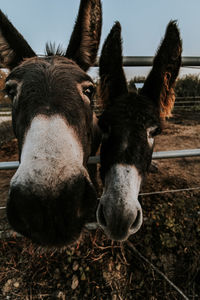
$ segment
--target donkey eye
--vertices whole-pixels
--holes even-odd
[[[158,135],[162,132],[161,128],[159,126],[155,126],[155,127],[148,128],[147,130],[148,136],[149,138],[153,138]]]
[[[90,85],[92,86],[90,86],[86,88],[84,88],[83,93],[91,100],[94,93],[94,86]]]
[[[17,83],[13,83],[11,84],[6,84],[5,89],[5,91],[9,98],[13,99],[16,95],[17,93]]]

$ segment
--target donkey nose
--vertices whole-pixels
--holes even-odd
[[[129,231],[130,231],[130,235],[136,233],[139,229],[141,227],[142,221],[142,210],[139,208],[137,208],[136,215],[135,213],[132,219],[133,221]]]
[[[122,210],[117,208],[111,209],[107,206],[101,203],[100,203],[98,208],[97,211],[97,220],[99,224],[103,229],[107,235],[107,236],[113,240],[120,241],[126,240],[129,236],[137,232],[141,226],[142,224],[142,211],[141,207],[137,207],[132,211],[130,211],[126,212]]]
[[[100,203],[97,211],[97,218],[99,225],[103,227],[103,228],[107,226],[107,224],[106,217],[107,217],[104,212],[104,208],[103,204]]]

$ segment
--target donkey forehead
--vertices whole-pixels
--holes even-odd
[[[63,80],[68,81],[81,83],[83,81],[92,81],[91,77],[82,70],[74,61],[64,57],[60,56],[48,56],[43,58],[39,57],[36,57],[25,59],[20,65],[13,69],[7,78],[7,80],[15,78],[19,81],[22,80],[30,81],[35,80],[42,80],[37,76],[43,76],[52,78],[52,77]]]
[[[120,127],[126,129],[130,128],[130,133],[133,132],[146,129],[147,128],[160,123],[159,112],[157,107],[149,98],[130,92],[125,95],[119,97],[114,105],[108,109],[108,115],[111,123],[117,130],[119,126]],[[105,116],[106,118],[106,113]]]

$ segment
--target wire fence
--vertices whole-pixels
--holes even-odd
[[[189,110],[187,109],[193,110],[200,111],[200,96],[191,97],[187,96],[189,97],[176,97],[175,103],[174,106],[174,111],[183,110]]]
[[[153,154],[153,160],[164,159],[182,158],[189,157],[196,157],[200,156],[200,149],[186,149],[184,150],[167,151],[155,152]],[[152,56],[123,56],[123,65],[126,67],[135,67],[148,66],[152,66],[154,57]],[[200,108],[200,96],[198,97],[177,97],[175,104],[175,110],[180,109],[199,106]],[[194,67],[200,69],[200,57],[195,56],[182,56],[182,67]],[[12,161],[10,162],[0,162],[0,170],[13,170],[19,167],[19,161]],[[100,162],[99,156],[94,156],[89,158],[89,164],[96,164]],[[143,196],[147,194],[150,195],[150,194],[183,191],[183,190],[171,190],[167,191],[161,191],[149,193],[143,193]],[[95,110],[99,111],[100,107],[95,106]],[[99,58],[97,59],[96,67],[98,67]],[[195,189],[199,189],[199,187],[191,188],[191,190]],[[5,208],[0,207],[0,210],[4,210]],[[9,115],[9,111],[5,116]],[[11,106],[8,107],[11,109]]]

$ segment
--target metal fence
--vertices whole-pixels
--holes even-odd
[[[123,59],[123,65],[126,67],[133,67],[152,66],[154,57],[152,56],[124,56]],[[183,56],[182,59],[182,67],[195,67],[200,66],[200,57],[196,56]],[[99,59],[97,59],[97,62],[95,66],[98,66]]]
[[[197,97],[176,97],[175,105],[174,106],[174,110],[183,109],[194,108],[199,110],[200,112],[200,96],[195,96]]]
[[[183,150],[165,151],[154,152],[152,158],[154,159],[152,160],[167,159],[171,159],[187,157],[195,157],[200,156],[200,149],[187,149]],[[8,162],[0,162],[0,170],[13,170],[18,168],[19,164],[19,162],[17,161],[12,161]],[[98,156],[91,156],[89,159],[88,163],[91,164],[96,164],[100,162],[100,157]]]
[[[187,149],[183,150],[170,151],[154,152],[153,155],[153,159],[163,159],[176,158],[187,157],[200,156],[200,149]],[[126,67],[133,67],[152,66],[154,57],[152,56],[124,56],[123,59],[123,65]],[[176,102],[175,109],[179,108],[183,108],[190,105],[200,105],[200,97],[194,97],[186,98],[178,97],[177,99],[176,97]],[[183,56],[182,59],[182,67],[200,67],[200,57],[194,56]],[[9,170],[18,168],[19,162],[1,162],[0,165],[0,170]],[[91,164],[95,164],[99,162],[99,157],[90,157],[89,162]],[[99,59],[97,59],[97,62],[95,66],[98,67],[98,63]]]

